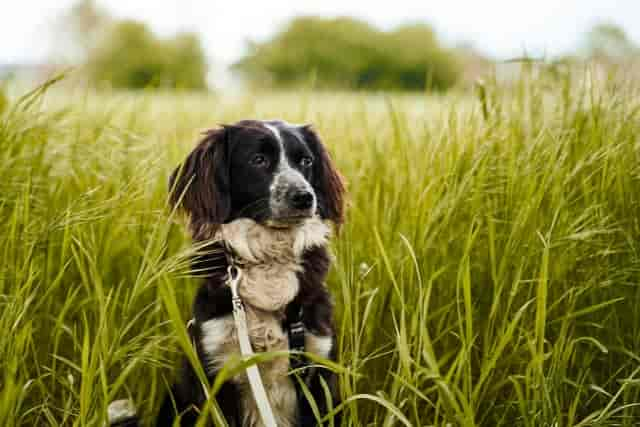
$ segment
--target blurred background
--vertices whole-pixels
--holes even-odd
[[[0,80],[32,85],[71,67],[69,84],[114,89],[174,89],[194,91],[228,91],[255,88],[311,87],[315,89],[344,90],[441,91],[467,87],[487,73],[506,81],[517,78],[522,58],[579,67],[587,60],[605,73],[608,68],[624,66],[629,77],[637,69],[640,55],[640,2],[636,0],[603,1],[599,0],[475,1],[450,0],[438,2],[399,0],[387,2],[324,0],[293,3],[277,0],[267,2],[190,0],[24,0],[6,4],[0,17]]]

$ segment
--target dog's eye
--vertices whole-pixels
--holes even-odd
[[[306,168],[311,166],[313,162],[313,160],[311,157],[305,156],[300,159],[300,164],[301,166]]]
[[[268,161],[266,157],[264,155],[260,154],[256,154],[251,158],[250,163],[255,166],[260,167],[264,167],[268,166]]]

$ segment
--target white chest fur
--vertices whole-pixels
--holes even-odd
[[[313,217],[296,227],[284,229],[265,227],[249,219],[241,219],[222,225],[216,237],[227,242],[242,262],[243,278],[238,289],[244,304],[265,311],[277,311],[283,309],[298,293],[299,286],[297,275],[301,268],[301,257],[305,249],[316,246],[326,245],[331,229],[319,219]]]
[[[301,257],[305,249],[326,245],[331,229],[319,219],[312,218],[297,227],[288,229],[276,229],[263,226],[249,219],[241,219],[222,225],[215,237],[226,241],[242,263],[242,278],[239,284],[239,293],[245,306],[250,339],[255,352],[288,351],[288,338],[281,326],[282,310],[297,295],[299,288],[297,274],[301,269]],[[284,356],[258,365],[278,426],[294,425],[296,397],[293,384],[287,375],[289,368],[289,358]],[[202,324],[202,345],[207,355],[208,371],[218,370],[229,358],[240,354],[238,341],[232,315],[210,320]],[[244,426],[258,427],[262,424],[245,375],[238,375],[233,380],[240,389]],[[316,337],[307,332],[306,345],[308,351],[327,357],[331,349],[331,337]]]

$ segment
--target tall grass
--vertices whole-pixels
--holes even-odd
[[[175,94],[74,94],[41,90],[12,101],[0,115],[0,358],[0,425],[101,425],[110,400],[131,396],[145,417],[153,414],[173,376],[178,354],[191,349],[184,329],[197,280],[188,278],[189,240],[166,206],[166,176],[192,147],[199,129],[251,116],[315,123],[347,180],[350,194],[348,222],[334,244],[336,260],[329,282],[336,299],[345,426],[433,425],[536,426],[639,425],[640,416],[640,91],[614,82],[592,82],[587,75],[526,73],[512,86],[482,83],[476,95],[429,96],[345,94],[257,94],[240,98]]]

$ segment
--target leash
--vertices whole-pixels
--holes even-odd
[[[238,293],[238,284],[242,276],[242,270],[232,264],[228,266],[227,275],[227,285],[231,288],[232,296],[233,314],[241,352],[242,356],[253,356],[254,354],[249,338],[245,307]],[[255,364],[250,366],[246,369],[251,389],[263,422],[268,427],[277,427],[276,421],[269,402],[267,396],[257,365]]]

